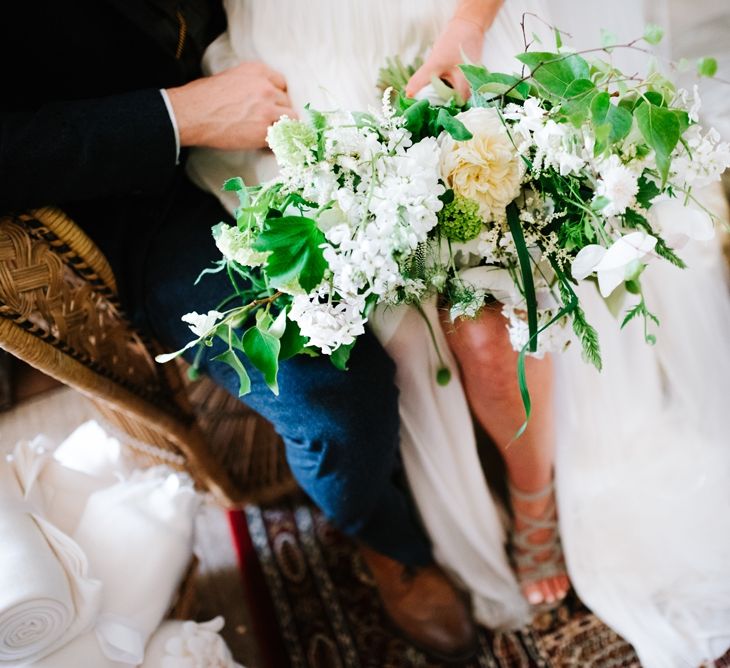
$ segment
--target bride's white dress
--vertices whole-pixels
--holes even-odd
[[[562,538],[572,582],[583,602],[636,647],[643,664],[650,667],[695,666],[730,647],[730,441],[727,415],[730,411],[730,302],[720,254],[713,243],[683,253],[691,268],[683,272],[657,263],[646,272],[646,296],[662,320],[655,349],[644,343],[640,325],[619,333],[619,326],[590,286],[583,294],[589,317],[600,331],[605,370],[601,375],[583,362],[575,349],[555,358],[558,378],[557,421],[560,426],[556,469]],[[472,593],[477,619],[491,628],[515,626],[525,622],[529,614],[504,553],[505,528],[481,471],[466,398],[457,377],[444,388],[435,383],[436,358],[425,324],[413,310],[402,308],[378,313],[371,324],[398,367],[403,459],[420,512],[434,545],[436,559]],[[457,0],[226,0],[229,28],[207,51],[205,65],[211,73],[245,60],[260,59],[285,75],[294,107],[364,109],[379,102],[374,83],[386,57],[399,54],[406,63],[428,49],[454,10]],[[235,174],[254,184],[274,175],[276,167],[270,154],[197,151],[190,161],[191,177],[226,201],[219,184]],[[519,21],[525,9],[549,17],[543,0],[511,0],[505,4],[486,38],[485,62],[495,70],[514,70],[511,57],[523,48]],[[455,369],[432,305],[426,310],[449,364]]]

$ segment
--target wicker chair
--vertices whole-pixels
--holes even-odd
[[[63,212],[52,207],[21,214],[0,216],[0,347],[93,400],[105,425],[129,446],[142,464],[164,463],[190,473],[200,488],[208,490],[224,505],[237,505],[243,502],[263,502],[297,489],[285,462],[282,445],[268,423],[209,381],[186,383],[178,366],[155,364],[156,345],[131,326],[118,303],[115,279],[106,259],[95,245]]]

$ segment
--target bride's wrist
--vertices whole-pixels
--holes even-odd
[[[470,24],[474,26],[482,32],[485,32],[491,25],[496,15],[503,4],[503,0],[462,0],[456,10],[451,20]]]

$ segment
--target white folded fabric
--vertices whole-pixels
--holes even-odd
[[[42,498],[33,485],[49,453],[35,445],[20,443],[12,456],[0,462],[0,536],[4,537],[0,556],[0,666],[15,666],[34,661],[46,656],[90,627],[94,620],[100,603],[100,583],[89,577],[86,557],[77,544],[42,517]]]
[[[185,573],[192,555],[193,526],[200,499],[189,478],[159,467],[134,474],[127,480],[93,493],[89,498],[74,537],[89,559],[94,575],[104,582],[102,608],[96,631],[103,652],[110,659],[136,665],[143,661],[145,644],[162,620]]]
[[[219,632],[224,626],[224,619],[219,616],[205,623],[170,621],[164,622],[152,637],[147,648],[144,662],[141,668],[244,668],[235,662],[229,649]]]

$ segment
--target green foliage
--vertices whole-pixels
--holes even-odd
[[[213,361],[221,362],[229,365],[237,374],[239,382],[239,397],[249,393],[251,388],[250,378],[240,358],[233,349],[232,344],[229,344],[229,348],[222,353],[212,358]],[[230,332],[231,341],[236,335],[232,332]]]
[[[575,333],[581,343],[584,359],[595,366],[599,371],[602,370],[602,362],[598,335],[595,329],[587,322],[584,312],[580,307],[576,306],[572,313],[572,325]]]
[[[512,75],[501,73],[491,73],[484,66],[471,65],[459,65],[473,91],[481,95],[491,94],[495,97],[505,95],[522,101],[528,97],[530,88],[529,84]]]
[[[277,378],[280,347],[280,340],[268,331],[263,322],[259,321],[256,326],[249,328],[242,336],[242,349],[251,362],[262,374],[267,385],[276,396],[279,392]]]
[[[672,111],[654,104],[645,103],[638,106],[634,113],[639,129],[647,143],[655,151],[657,167],[662,179],[662,186],[667,182],[670,164],[670,157],[680,138],[680,121]]]
[[[627,324],[638,317],[642,317],[644,321],[644,337],[646,342],[650,345],[654,345],[656,342],[656,336],[648,332],[649,320],[659,327],[660,323],[656,315],[649,311],[642,295],[642,297],[639,303],[628,311],[621,325],[621,329],[625,328]]]
[[[331,362],[336,368],[342,371],[346,371],[348,367],[347,366],[352,350],[356,342],[353,343],[345,345],[341,345],[335,350],[333,352],[331,356]]]
[[[453,116],[461,111],[459,107],[453,104],[446,106],[433,106],[427,99],[414,100],[400,96],[398,102],[399,107],[403,110],[403,115],[405,122],[405,126],[413,136],[412,138],[414,143],[428,136],[437,136],[443,131],[448,132],[455,140],[462,141],[471,139],[472,135],[460,120]]]
[[[713,77],[717,74],[718,66],[717,59],[710,57],[702,57],[697,62],[697,72],[700,77]]]
[[[307,339],[301,335],[299,327],[297,323],[291,320],[287,320],[285,329],[280,339],[280,345],[279,360],[282,361],[289,359],[302,352],[306,345]]]
[[[664,34],[664,29],[657,25],[653,24],[648,24],[645,28],[643,38],[646,42],[652,45],[658,45],[663,38]]]
[[[591,121],[594,127],[597,139],[595,150],[597,155],[603,152],[608,144],[614,144],[624,139],[630,132],[633,121],[632,114],[625,109],[611,103],[609,93],[604,91],[594,96],[591,102]],[[605,126],[608,126],[607,138]]]
[[[578,79],[590,79],[590,69],[586,60],[580,56],[575,54],[565,55],[547,52],[525,52],[516,57],[529,68],[533,79],[552,95],[560,98],[564,97],[571,83]]]
[[[461,121],[452,116],[446,108],[439,108],[436,120],[436,125],[444,130],[453,137],[456,141],[465,141],[472,138],[472,134]]]
[[[587,119],[590,112],[592,101],[598,92],[595,85],[590,79],[576,79],[567,88],[565,94],[566,99],[561,106],[561,110],[575,127],[580,127]]]
[[[266,227],[253,244],[256,250],[271,252],[267,260],[266,268],[272,287],[285,286],[297,281],[302,288],[309,292],[318,286],[322,281],[327,265],[320,247],[325,241],[324,235],[317,226],[316,220],[305,216],[283,216],[266,219]]]
[[[648,209],[651,205],[652,201],[661,193],[661,189],[656,184],[653,180],[648,179],[643,173],[638,180],[639,189],[636,197],[637,201],[644,209]]]

